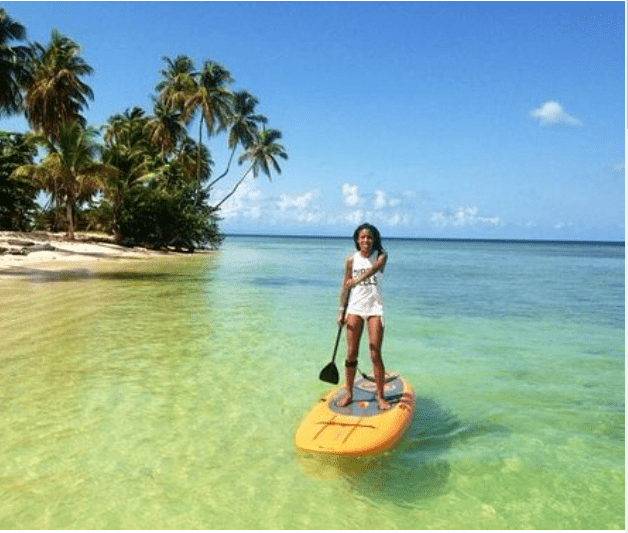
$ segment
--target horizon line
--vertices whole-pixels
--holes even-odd
[[[585,244],[589,243],[598,244],[625,245],[625,240],[605,240],[551,239],[528,239],[486,238],[459,238],[437,237],[383,237],[382,241],[391,240],[441,241],[464,242],[489,242],[512,243],[545,243],[568,244]],[[281,238],[289,238],[320,239],[324,238],[333,239],[346,239],[351,240],[352,236],[330,235],[280,234],[278,233],[253,233],[247,232],[241,233],[229,232],[222,235],[225,237],[258,237]]]

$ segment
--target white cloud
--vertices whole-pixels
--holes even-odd
[[[345,182],[337,189],[326,192],[316,188],[291,194],[278,192],[275,197],[265,185],[253,180],[244,181],[238,191],[222,207],[220,215],[230,227],[246,226],[285,227],[295,231],[300,227],[305,231],[310,227],[337,229],[341,232],[367,221],[374,224],[384,231],[395,229],[401,233],[414,227],[419,233],[429,226],[442,229],[461,229],[473,227],[494,227],[504,225],[500,217],[481,214],[476,206],[465,206],[452,211],[441,209],[425,211],[426,199],[411,190],[397,191],[388,191],[382,188],[362,193],[358,185]],[[216,198],[220,197],[227,190],[217,191]]]
[[[386,198],[386,194],[384,191],[378,190],[376,191],[375,192],[375,198],[373,204],[373,206],[375,210],[379,210],[385,208],[388,204]]]
[[[365,216],[362,210],[359,209],[345,214],[344,218],[344,222],[353,225],[357,226],[365,221]]]
[[[284,211],[291,209],[304,210],[311,206],[314,201],[320,196],[320,191],[314,190],[299,196],[294,196],[286,194],[281,195],[277,205],[280,211]]]
[[[262,215],[262,211],[260,207],[264,203],[266,199],[257,182],[250,180],[245,180],[240,186],[234,195],[221,206],[220,217],[227,220],[240,219],[245,219],[256,220],[260,219]],[[211,196],[216,202],[225,196],[230,191],[227,189],[219,189]]]
[[[361,198],[358,186],[346,182],[342,184],[341,190],[342,194],[342,199],[344,204],[351,207],[356,205],[361,202]]]
[[[555,125],[570,126],[574,127],[582,125],[582,122],[575,116],[566,112],[561,104],[556,101],[551,100],[544,103],[538,108],[531,111],[530,115],[542,125],[552,126]]]
[[[323,197],[318,188],[300,195],[294,195],[282,194],[274,207],[271,201],[268,210],[268,218],[285,222],[297,222],[303,224],[321,224],[325,219],[326,215],[319,201]]]
[[[444,211],[434,211],[430,217],[430,222],[434,225],[441,227],[465,227],[479,225],[491,225],[496,226],[501,223],[500,217],[496,216],[489,217],[485,216],[478,216],[478,208],[473,206],[459,208],[452,213],[448,213]]]

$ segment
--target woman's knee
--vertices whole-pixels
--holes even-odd
[[[355,339],[348,339],[346,353],[346,359],[350,361],[357,361],[359,353],[359,338]]]
[[[375,345],[370,345],[371,362],[375,363],[382,362],[382,355],[380,347],[379,347]]]
[[[347,320],[346,326],[347,352],[347,358],[350,360],[357,360],[359,349],[361,333],[362,335],[363,324],[362,320],[358,317],[350,315]]]

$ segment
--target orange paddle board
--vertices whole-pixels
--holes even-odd
[[[296,447],[303,451],[350,456],[362,456],[376,454],[389,448],[397,442],[411,424],[415,406],[415,393],[410,384],[399,375],[387,373],[384,395],[386,399],[392,406],[390,410],[383,411],[379,409],[376,399],[376,383],[357,375],[354,385],[353,400],[347,407],[340,407],[336,404],[347,394],[344,385],[333,390],[321,399],[317,405],[307,414],[296,432]]]

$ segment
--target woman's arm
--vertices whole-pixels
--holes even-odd
[[[349,276],[348,279],[345,273],[345,284],[347,288],[351,288],[361,283],[372,276],[379,271],[384,272],[385,267],[387,259],[387,253],[384,251],[379,255],[374,264],[373,267],[368,270],[363,274],[357,278],[352,278],[350,271]]]

